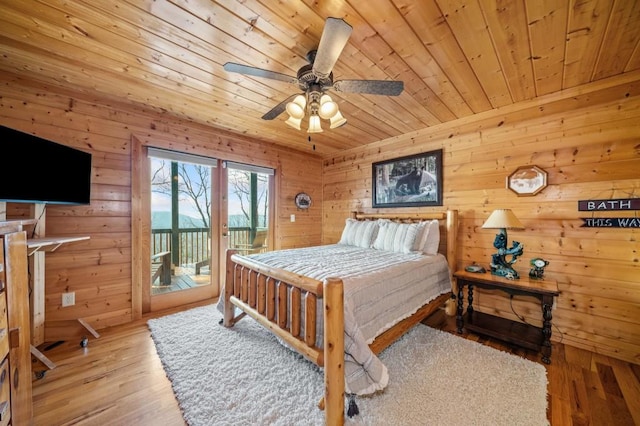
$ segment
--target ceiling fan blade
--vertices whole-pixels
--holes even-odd
[[[341,80],[335,82],[333,85],[333,89],[339,92],[356,93],[380,95],[393,96],[397,96],[401,94],[404,88],[404,84],[403,81],[380,80]]]
[[[326,21],[312,68],[313,74],[320,79],[328,77],[332,70],[337,60],[345,46],[352,32],[352,27],[342,19],[329,17]]]
[[[300,94],[298,93],[292,95],[277,105],[269,111],[262,116],[261,118],[265,120],[273,120],[283,112],[285,111],[287,103],[293,100],[293,99]]]
[[[258,77],[267,78],[281,81],[294,84],[298,84],[298,79],[295,77],[280,73],[272,71],[230,62],[228,62],[223,65],[224,69],[229,72],[233,72]]]

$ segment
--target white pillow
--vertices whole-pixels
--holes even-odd
[[[342,244],[356,246],[366,248],[370,248],[373,241],[376,235],[378,225],[377,221],[371,221],[369,220],[361,221],[351,218],[347,218],[342,234],[341,238],[338,244]]]
[[[421,245],[422,239],[425,233],[428,232],[428,225],[431,221],[422,221],[417,223],[418,227],[418,231],[412,250],[416,252],[420,252],[422,251],[422,247]]]
[[[438,251],[440,240],[440,233],[439,224],[438,220],[434,219],[434,220],[428,222],[423,234],[419,243],[420,250],[425,254],[430,255],[434,255],[438,253]]]
[[[412,253],[416,237],[419,229],[418,224],[414,223],[410,224],[399,223],[388,221],[386,221],[379,224],[378,234],[372,247],[376,249],[404,253]]]

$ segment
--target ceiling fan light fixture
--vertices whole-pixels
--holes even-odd
[[[323,131],[321,127],[320,118],[318,115],[312,114],[309,118],[309,127],[307,131],[309,133],[318,133]]]
[[[301,130],[301,118],[296,118],[292,116],[291,116],[284,122],[288,125],[298,130]]]
[[[333,69],[349,39],[354,28],[341,18],[327,17],[317,49],[308,50],[306,58],[309,63],[299,68],[296,77],[265,69],[228,62],[223,65],[225,71],[274,80],[296,85],[301,91],[288,97],[262,116],[262,120],[273,120],[287,110],[289,117],[285,122],[288,126],[302,131],[301,124],[309,116],[307,133],[322,133],[321,119],[329,121],[330,128],[334,129],[345,125],[347,121],[340,112],[339,107],[325,92],[331,90],[341,93],[353,93],[390,96],[398,96],[404,91],[403,81],[383,80],[334,80]]]
[[[321,96],[320,102],[319,115],[322,119],[330,119],[339,112],[337,103],[333,102],[329,95],[325,94]]]
[[[298,94],[291,102],[287,103],[286,108],[287,113],[292,117],[296,119],[301,120],[304,116],[305,112],[306,100],[304,96]]]
[[[337,111],[335,115],[330,118],[330,123],[331,121],[330,128],[333,129],[342,126],[347,123],[347,119],[343,117],[339,110]]]

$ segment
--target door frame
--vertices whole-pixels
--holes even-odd
[[[221,200],[221,166],[212,168],[211,178],[212,191],[211,198],[212,202],[211,221],[211,246],[210,285],[192,288],[159,295],[151,296],[151,246],[151,201],[150,160],[147,155],[147,144],[134,135],[132,139],[132,192],[131,196],[132,210],[132,319],[140,319],[144,313],[161,310],[207,299],[213,299],[219,296],[222,273],[221,256],[216,255],[222,246],[220,227],[220,211],[223,206],[212,207]],[[216,277],[214,271],[220,272]]]
[[[228,243],[226,235],[228,231],[228,200],[227,196],[228,178],[226,170],[221,164],[223,160],[242,161],[243,157],[228,153],[221,158],[217,154],[198,145],[178,146],[174,140],[156,137],[151,141],[149,135],[131,136],[131,246],[132,250],[131,259],[132,266],[131,275],[132,284],[131,291],[132,320],[141,319],[143,314],[161,306],[162,299],[158,299],[158,304],[154,301],[152,307],[150,286],[151,274],[151,236],[150,209],[151,191],[150,178],[150,161],[147,155],[147,146],[153,146],[159,148],[188,152],[198,155],[218,158],[218,167],[212,169],[212,181],[215,173],[218,184],[212,183],[212,202],[217,201],[218,209],[212,209],[211,216],[211,263],[211,271],[218,270],[218,283],[206,287],[213,289],[213,294],[201,297],[204,301],[207,297],[215,300],[221,293],[226,273],[226,254]],[[266,161],[260,166],[273,168],[275,172],[269,179],[269,245],[271,250],[278,249],[280,245],[276,239],[278,222],[276,218],[278,213],[277,193],[279,179],[278,162]],[[217,241],[217,251],[213,249]],[[212,271],[211,277],[215,277]]]

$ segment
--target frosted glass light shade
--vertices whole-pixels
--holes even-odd
[[[341,126],[347,123],[347,119],[343,117],[339,110],[337,111],[335,115],[330,118],[330,128],[333,129]]]
[[[337,103],[333,102],[329,95],[323,94],[320,100],[320,104],[319,115],[322,119],[329,119],[334,116],[338,112],[339,112]]]
[[[507,229],[520,230],[525,229],[524,225],[517,218],[510,209],[498,209],[493,211],[489,217],[482,226],[482,228],[497,229]]]
[[[284,122],[288,125],[298,130],[301,130],[301,118],[296,118],[292,116],[291,116]]]
[[[322,132],[322,130],[320,122],[320,118],[319,116],[314,114],[309,117],[309,124],[308,133],[317,133]]]
[[[298,94],[292,102],[287,103],[286,108],[287,113],[292,117],[298,119],[302,119],[304,116],[304,109],[306,105],[306,100],[304,96]]]

